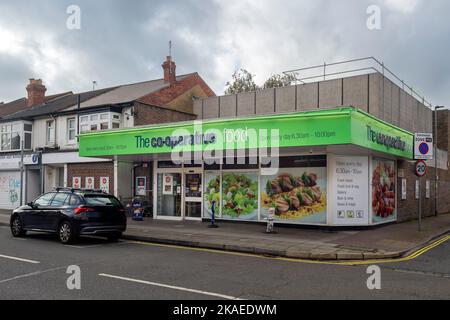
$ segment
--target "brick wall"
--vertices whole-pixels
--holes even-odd
[[[100,188],[100,177],[109,177],[109,190],[112,195],[114,191],[114,166],[113,162],[100,162],[98,163],[88,163],[68,164],[67,177],[67,181],[68,187],[72,187],[73,177],[81,177],[82,188],[86,187],[85,182],[86,184],[85,177],[95,177],[95,188],[98,189]]]
[[[398,169],[403,170],[407,181],[407,200],[401,200],[401,187],[402,177],[398,179],[398,206],[399,222],[418,218],[419,206],[418,200],[415,199],[415,189],[418,178],[415,174],[415,161],[398,161]],[[422,212],[424,216],[432,216],[435,212],[435,175],[434,160],[430,162],[433,166],[428,166],[428,171],[426,176],[422,178],[421,188],[422,200]],[[438,185],[437,208],[438,213],[450,213],[450,173],[448,170],[438,169]],[[438,148],[448,152],[449,148],[450,138],[449,126],[450,120],[450,112],[446,110],[438,112],[438,134]],[[430,181],[430,199],[425,198],[427,180]]]
[[[147,105],[140,103],[135,103],[135,111],[136,113],[134,122],[136,126],[153,124],[166,123],[185,121],[194,120],[196,119],[196,115],[169,109]]]
[[[159,106],[169,106],[173,109],[189,113],[193,113],[193,104],[192,100],[193,96],[204,98],[215,96],[215,94],[198,74],[193,74],[180,81],[177,82],[171,86],[150,94],[141,98],[140,101],[147,104]],[[190,99],[183,99],[178,103],[170,103],[184,95],[184,96],[188,95]]]
[[[398,208],[398,220],[399,222],[417,219],[419,212],[419,200],[416,199],[416,182],[418,178],[415,174],[415,162],[405,161],[397,161],[398,171],[403,170],[404,174],[404,178],[407,182],[407,199],[402,201],[402,182],[403,178],[398,177],[397,186]],[[426,176],[421,179],[422,210],[423,217],[434,215],[434,197],[435,193],[434,182],[435,172],[434,168],[428,168],[428,172]],[[430,183],[430,198],[426,200],[426,183],[427,179]],[[450,203],[442,204],[448,207]]]

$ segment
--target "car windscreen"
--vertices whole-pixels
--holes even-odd
[[[87,206],[108,206],[121,207],[121,205],[120,201],[116,198],[111,196],[105,195],[106,196],[98,195],[84,195],[85,201]]]

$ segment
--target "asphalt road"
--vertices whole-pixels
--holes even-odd
[[[84,239],[73,246],[63,246],[50,235],[33,234],[23,239],[12,239],[8,227],[0,227],[0,299],[190,299],[195,300],[218,299],[414,299],[450,299],[450,242],[446,243],[410,262],[381,264],[381,290],[368,290],[367,285],[367,266],[344,266],[313,264],[274,260],[265,258],[151,245],[125,241],[117,243],[108,243],[101,239]],[[66,284],[68,277],[67,268],[72,265],[79,266],[81,271],[81,290],[69,290]]]

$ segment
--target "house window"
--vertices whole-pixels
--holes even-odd
[[[69,143],[72,143],[76,142],[76,120],[75,118],[71,118],[67,120],[67,124],[68,140]]]
[[[23,146],[24,150],[31,150],[32,138],[32,124],[18,122],[16,123],[4,124],[0,126],[0,145],[1,151],[17,151],[21,150],[22,146],[22,137],[24,137],[24,144]]]
[[[104,130],[115,129],[120,128],[120,118],[121,118],[120,114],[114,113],[98,113],[100,114],[95,114],[83,116],[80,116],[80,132],[82,133],[94,131],[99,131]]]
[[[52,119],[52,121],[47,121],[46,126],[46,139],[47,145],[53,144],[55,141],[55,123]]]

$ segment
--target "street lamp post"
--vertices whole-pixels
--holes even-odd
[[[446,108],[443,106],[435,106],[434,115],[434,142],[435,146],[434,151],[435,165],[435,196],[434,198],[435,202],[434,206],[435,210],[435,216],[439,215],[438,214],[437,202],[438,192],[438,178],[439,180],[438,171],[438,131],[437,118],[437,114],[438,110]]]

